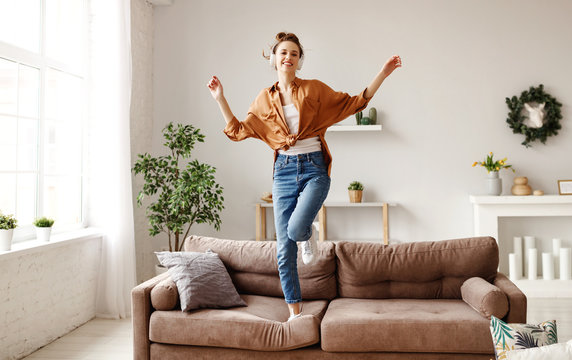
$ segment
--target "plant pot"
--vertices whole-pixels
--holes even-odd
[[[498,171],[492,171],[488,173],[488,176],[486,180],[487,192],[488,195],[498,196],[501,195],[502,191],[502,179],[499,178],[499,174]]]
[[[13,229],[9,229],[9,230],[2,229],[1,231],[0,229],[0,251],[9,251],[11,250],[11,246],[13,234]]]
[[[361,203],[362,199],[363,190],[348,190],[349,194],[349,198],[351,203]]]
[[[37,239],[41,241],[49,242],[52,228],[50,227],[36,227],[36,229]]]

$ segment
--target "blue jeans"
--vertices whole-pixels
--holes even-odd
[[[314,152],[300,155],[285,155],[279,154],[276,160],[274,168],[274,177],[272,193],[273,198],[274,216],[277,239],[277,253],[278,267],[281,284],[286,302],[290,304],[296,303],[302,300],[297,267],[297,242],[308,240],[312,233],[312,223],[327,196],[330,185],[330,179],[322,152]]]

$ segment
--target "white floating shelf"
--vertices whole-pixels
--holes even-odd
[[[383,125],[380,124],[376,125],[336,125],[332,126],[327,129],[327,132],[340,132],[361,131],[380,131],[382,130],[382,126]]]

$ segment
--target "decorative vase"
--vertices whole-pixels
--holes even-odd
[[[349,194],[350,202],[353,203],[361,203],[362,199],[363,190],[348,190]]]
[[[502,192],[502,179],[499,178],[499,174],[498,171],[492,171],[488,173],[488,178],[486,179],[487,191],[488,195],[492,195],[497,196],[501,194]]]
[[[36,227],[37,240],[48,242],[50,241],[51,227]]]
[[[9,251],[11,250],[11,246],[13,234],[13,229],[9,229],[7,230],[4,229],[0,230],[0,251]]]

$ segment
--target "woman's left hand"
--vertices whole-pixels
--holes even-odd
[[[400,56],[396,55],[390,57],[384,65],[381,71],[384,75],[384,77],[386,77],[390,75],[395,69],[400,67],[402,66],[402,62]]]

